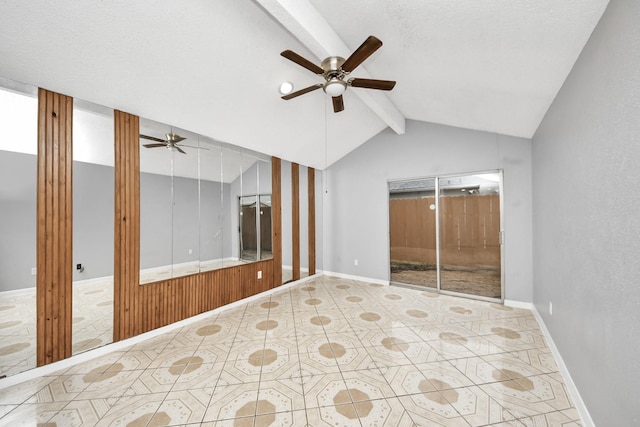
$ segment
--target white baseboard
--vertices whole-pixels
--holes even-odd
[[[335,277],[352,280],[364,282],[377,284],[389,286],[389,281],[387,280],[375,279],[367,277],[352,275],[334,272],[327,271],[323,271],[323,274],[327,276]]]
[[[532,303],[513,300],[509,300],[505,299],[504,301],[504,305],[510,307],[524,309],[530,310],[534,310],[534,306]]]
[[[76,287],[80,287],[94,284],[107,281],[111,281],[113,280],[113,276],[106,276],[102,277],[99,277],[90,279],[82,280],[78,280],[73,282],[73,286]]]
[[[568,392],[581,418],[582,424],[585,427],[596,427],[585,404],[570,374],[566,365],[563,360],[561,355],[550,334],[542,318],[534,305],[530,303],[531,307],[530,309],[534,315],[546,340],[548,346],[551,351],[561,373]]]
[[[282,268],[284,270],[293,270],[293,267],[290,265],[283,265]],[[303,272],[307,272],[308,274],[309,269],[305,267],[300,267],[300,271]]]
[[[34,295],[36,291],[36,287],[30,287],[26,288],[19,289],[4,291],[0,292],[0,297],[10,297],[24,295],[30,293],[34,293]]]

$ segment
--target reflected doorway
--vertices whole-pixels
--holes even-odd
[[[239,196],[240,206],[239,212],[240,254],[240,259],[244,261],[256,261],[271,258],[273,257],[271,231],[272,227],[271,204],[271,195]]]
[[[426,287],[440,292],[462,294],[479,298],[495,300],[503,298],[502,274],[501,213],[501,198],[502,175],[500,171],[484,173],[428,178],[406,181],[394,181],[389,183],[390,278],[392,284]]]

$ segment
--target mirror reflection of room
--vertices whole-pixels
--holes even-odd
[[[0,78],[0,115],[3,119],[2,137],[0,141],[0,233],[0,326],[0,376],[10,375],[34,368],[36,364],[36,199],[37,161],[37,118],[38,110],[37,89]]]
[[[74,100],[73,121],[73,263],[73,300],[72,353],[75,354],[110,343],[113,337],[113,284],[114,198],[114,110],[79,100]]]
[[[140,180],[140,283],[145,284],[265,259],[271,257],[271,220],[270,207],[271,185],[271,160],[268,156],[213,140],[177,127],[141,119]]]

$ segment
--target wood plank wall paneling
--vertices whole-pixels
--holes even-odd
[[[142,313],[139,307],[139,293],[137,289],[139,282],[139,224],[140,220],[139,197],[139,117],[115,110],[114,114],[115,156],[115,214],[114,247],[114,342],[143,332]]]
[[[39,88],[38,101],[37,242],[37,278],[36,282],[37,312],[37,337],[36,350],[37,367],[70,357],[72,353],[72,306],[71,302],[72,294],[72,139],[73,98]]]
[[[139,286],[140,215],[139,206],[139,117],[115,110],[114,115],[115,142],[114,283],[114,341],[125,339],[216,308],[273,288],[282,284],[281,163],[279,158],[273,158],[272,191],[273,225],[273,259],[168,280]],[[69,357],[72,353],[72,133],[73,99],[40,89],[39,94],[38,133],[37,260],[37,361],[39,366]],[[258,271],[262,271],[262,279],[257,279]]]
[[[308,244],[309,248],[308,253],[309,258],[308,262],[309,276],[316,274],[316,240],[315,217],[315,169],[310,167],[307,168],[308,180]]]
[[[275,247],[273,259],[186,276],[139,286],[139,220],[139,117],[115,111],[115,171],[116,179],[114,265],[114,342],[167,325],[273,288],[275,275],[274,271]],[[278,185],[273,186],[279,211],[279,165],[278,168]],[[278,228],[278,239],[281,226],[274,218],[274,230]],[[262,279],[257,279],[258,271],[262,271]],[[272,199],[275,212],[276,202]],[[281,248],[278,255],[281,259]],[[281,261],[277,265],[281,268]]]
[[[291,163],[292,200],[292,281],[300,280],[300,207],[299,184],[300,175],[299,168],[299,164],[295,163]]]
[[[272,233],[273,273],[273,286],[280,286],[282,283],[282,221],[281,198],[281,159],[276,157],[272,157]]]

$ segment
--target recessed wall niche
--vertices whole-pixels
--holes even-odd
[[[271,232],[270,215],[268,225],[254,214],[255,229],[249,230],[248,223],[242,221],[242,215],[250,215],[241,206],[253,198],[256,206],[270,206],[271,186],[271,157],[208,138],[183,129],[141,118],[140,125],[140,283],[145,284],[265,259],[270,256],[270,252],[259,250],[263,233],[261,229]]]

